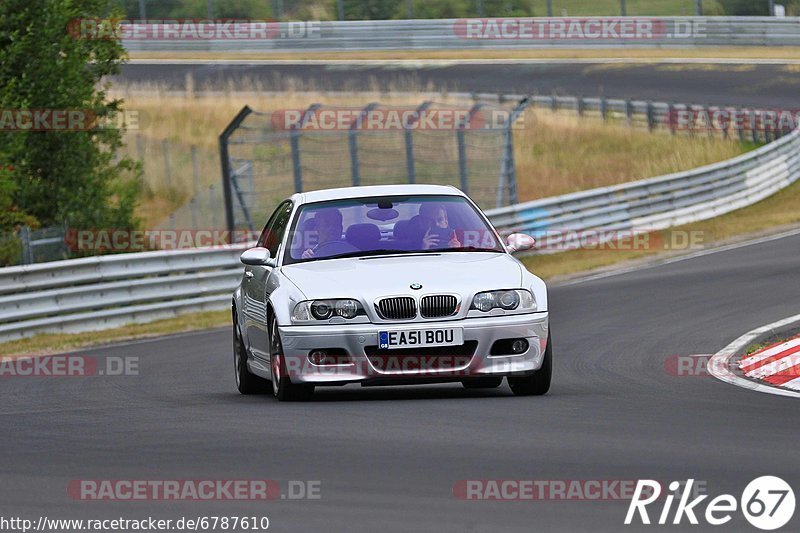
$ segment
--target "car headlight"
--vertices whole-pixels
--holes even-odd
[[[334,317],[341,317],[347,319],[352,319],[359,315],[365,315],[365,311],[359,302],[353,299],[337,299],[333,300],[320,300],[304,301],[297,304],[294,309],[292,315],[292,320],[298,322],[306,322],[318,320],[327,320]]]
[[[530,291],[522,289],[515,289],[511,290],[502,290],[482,292],[476,294],[473,299],[471,309],[487,312],[493,309],[498,308],[509,311],[515,310],[534,311],[538,308],[535,299]]]

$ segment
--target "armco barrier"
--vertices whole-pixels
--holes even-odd
[[[325,51],[467,49],[627,47],[746,46],[800,46],[800,17],[610,17],[582,17],[546,19],[482,19],[484,25],[476,32],[467,29],[468,21],[481,23],[480,19],[439,19],[417,20],[288,22],[275,23],[265,37],[255,38],[245,31],[246,38],[237,38],[231,29],[219,39],[182,39],[175,37],[159,40],[153,35],[164,35],[163,31],[140,31],[141,38],[122,39],[127,51],[292,52]],[[625,20],[630,25],[644,24],[649,30],[627,37],[618,31]],[[607,21],[612,31],[602,31],[603,21]],[[132,29],[128,34],[136,35]]]
[[[10,340],[45,332],[75,332],[105,329],[135,322],[145,322],[170,317],[185,312],[223,309],[230,304],[231,294],[241,276],[238,258],[246,245],[219,248],[149,252],[101,256],[0,269],[0,340]]]
[[[580,231],[588,229],[627,230],[634,229],[657,230],[714,217],[754,203],[793,183],[800,177],[800,129],[776,141],[733,159],[692,170],[649,179],[528,202],[486,212],[501,233],[520,231],[529,233],[536,237],[551,231]]]
[[[226,248],[152,252],[113,255],[0,269],[0,341],[51,331],[73,332],[103,329],[133,322],[144,322],[176,315],[183,312],[225,308],[230,305],[231,293],[240,279],[241,268],[237,258],[245,246],[232,246]],[[524,231],[537,236],[550,231],[578,232],[589,229],[636,229],[655,230],[714,217],[754,203],[795,182],[800,176],[800,129],[772,143],[727,161],[685,172],[529,202],[486,212],[501,233]]]

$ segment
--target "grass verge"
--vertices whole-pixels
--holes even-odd
[[[750,344],[747,348],[743,357],[750,355],[765,348],[783,343],[791,340],[800,337],[800,331],[796,331],[790,335],[785,334],[775,335],[756,343]]]
[[[670,254],[677,254],[693,250],[677,250],[670,244],[674,242],[672,236],[680,233],[687,234],[698,232],[698,243],[703,247],[715,246],[732,240],[798,224],[800,220],[800,211],[796,208],[800,200],[800,181],[758,203],[715,218],[656,232],[650,242],[660,243],[660,246],[635,250],[606,249],[602,250],[582,249],[547,255],[536,255],[522,258],[527,268],[544,279],[553,280],[563,279],[577,274],[639,260],[646,260]]]
[[[163,321],[146,324],[136,324],[103,331],[74,334],[46,334],[7,343],[0,344],[0,354],[9,355],[56,353],[115,342],[225,326],[230,323],[229,310],[184,315]],[[701,232],[703,245],[711,246],[800,223],[800,211],[796,207],[800,201],[800,181],[757,204],[709,220],[658,232],[667,236],[674,232]],[[523,261],[531,271],[551,282],[595,270],[642,261],[658,260],[666,255],[684,253],[663,247],[643,250],[577,250],[554,254],[524,257]],[[652,241],[669,243],[669,237],[663,237]]]
[[[72,334],[62,333],[44,334],[0,344],[0,356],[39,355],[58,353],[84,348],[128,340],[167,335],[190,331],[209,329],[229,325],[231,320],[231,315],[229,310],[185,314],[160,321],[141,324],[131,324],[116,328],[105,330]]]
[[[276,95],[259,94],[258,87],[254,85],[250,94],[233,93],[199,96],[189,91],[179,94],[118,88],[114,94],[126,99],[126,108],[137,110],[142,118],[139,131],[128,133],[124,153],[142,162],[147,185],[146,195],[137,213],[149,229],[162,224],[167,216],[186,203],[194,190],[203,191],[219,183],[218,134],[244,105],[263,112],[285,109],[304,109],[314,102],[330,106],[361,108],[367,102],[378,101],[387,106],[414,106],[431,97],[414,93],[397,95],[366,92],[355,95],[317,91],[287,92]],[[728,159],[753,147],[734,140],[698,136],[670,135],[663,132],[648,134],[619,120],[605,122],[594,116],[577,117],[575,113],[528,108],[514,132],[519,199],[525,201],[681,171]],[[444,94],[434,99],[437,103],[464,106],[472,104]],[[324,167],[325,161],[314,161],[315,154],[312,147],[305,157],[305,163],[313,167]],[[279,175],[276,170],[273,177],[291,183],[291,167],[285,166]],[[193,183],[194,164],[198,166],[199,183]],[[385,172],[394,173],[392,166],[376,167]],[[198,147],[194,158],[189,145]],[[431,161],[438,160],[429,153]]]

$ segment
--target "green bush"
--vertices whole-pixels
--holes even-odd
[[[723,8],[726,15],[733,16],[765,16],[769,15],[769,4],[768,0],[719,0]]]
[[[0,131],[0,232],[11,232],[23,223],[34,227],[67,224],[75,228],[133,227],[135,222],[133,213],[138,193],[137,167],[130,159],[118,157],[117,151],[122,144],[122,130],[117,124],[124,102],[107,97],[108,85],[101,83],[104,77],[118,73],[125,52],[118,40],[78,38],[70,29],[78,19],[120,15],[109,10],[108,0],[3,0],[0,4],[0,110],[85,110],[100,118],[101,125],[85,131]]]

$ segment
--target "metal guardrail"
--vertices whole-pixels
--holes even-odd
[[[231,294],[241,274],[239,256],[246,246],[231,246],[221,248],[137,253],[101,256],[0,269],[0,340],[11,340],[45,332],[78,332],[111,328],[130,323],[144,322],[171,317],[183,312],[223,309],[230,304]]]
[[[238,257],[245,246],[232,246],[221,248],[137,253],[95,257],[0,269],[0,341],[24,337],[44,332],[74,332],[103,329],[134,322],[144,322],[172,316],[182,312],[228,308],[231,293],[242,275]],[[767,145],[729,160],[689,171],[518,204],[485,212],[502,234],[523,231],[539,237],[553,231],[616,230],[641,229],[651,231],[714,217],[755,203],[800,179],[800,133],[798,129]],[[596,99],[585,99],[587,109],[606,106]],[[666,108],[670,104],[650,104],[655,108]]]
[[[578,232],[590,229],[619,230],[639,229],[653,231],[715,217],[757,202],[798,180],[800,176],[800,129],[766,146],[726,161],[691,170],[614,186],[593,189],[492,210],[486,212],[501,233],[520,231],[529,233],[536,237],[553,232]]]
[[[263,36],[247,27],[243,30],[247,38],[236,38],[234,28],[222,33],[213,30],[210,35],[222,37],[211,39],[182,39],[174,35],[170,38],[158,40],[153,36],[164,36],[164,31],[142,30],[144,37],[123,39],[123,45],[128,51],[291,52],[323,51],[469,49],[618,47],[709,46],[800,46],[800,17],[576,17],[572,18],[474,19],[290,22],[273,23]],[[631,30],[623,30],[623,24],[631,24]]]

